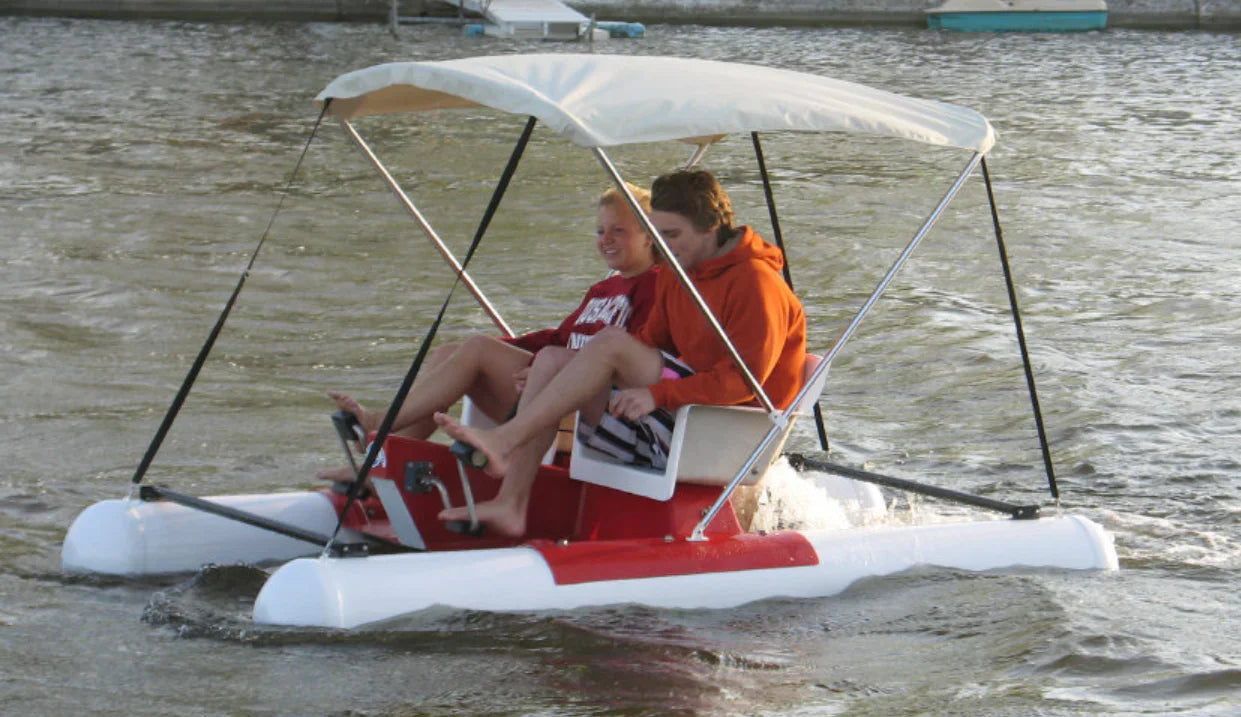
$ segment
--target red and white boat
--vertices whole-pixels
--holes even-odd
[[[368,476],[374,489],[363,499],[330,490],[195,498],[167,488],[138,485],[187,390],[181,392],[137,472],[130,497],[90,505],[76,520],[63,541],[64,570],[136,576],[191,571],[206,563],[280,563],[257,597],[253,616],[258,623],[349,628],[382,621],[435,605],[484,610],[538,610],[621,603],[683,608],[723,608],[769,597],[812,597],[836,594],[859,579],[929,565],[971,570],[1035,567],[1093,570],[1117,569],[1112,539],[1100,526],[1081,516],[1040,517],[1038,505],[1016,505],[863,472],[803,457],[796,465],[816,470],[816,482],[838,500],[873,517],[869,524],[835,529],[749,532],[755,488],[770,470],[790,470],[780,454],[795,419],[813,416],[834,358],[967,179],[979,169],[996,138],[986,118],[964,107],[911,98],[815,75],[755,66],[677,58],[563,54],[486,57],[440,62],[385,64],[342,75],[316,98],[339,122],[503,333],[511,331],[353,125],[367,115],[484,107],[529,118],[512,169],[535,121],[593,153],[606,174],[624,192],[624,180],[605,151],[616,145],[670,141],[689,142],[693,166],[715,141],[733,132],[750,134],[773,216],[775,211],[759,139],[761,132],[852,132],[962,149],[968,156],[965,166],[845,330],[825,353],[808,358],[803,390],[787,413],[774,408],[745,366],[740,366],[765,408],[686,406],[679,410],[668,468],[662,472],[618,464],[578,443],[548,454],[535,485],[526,535],[518,541],[455,532],[434,517],[446,505],[471,505],[494,494],[499,484],[467,465],[444,445],[386,435],[394,410],[377,433],[350,491]],[[913,525],[873,519],[886,509],[878,485],[936,496],[1007,514],[1008,518]],[[1035,390],[1014,300],[1013,308],[1032,398]],[[417,359],[392,405],[400,405],[418,366]],[[1049,482],[1056,493],[1046,441],[1042,441]],[[669,265],[697,296],[674,260]],[[492,207],[508,182],[505,172]]]

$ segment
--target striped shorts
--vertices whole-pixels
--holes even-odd
[[[659,408],[635,421],[604,412],[597,427],[579,419],[577,431],[579,440],[585,445],[603,453],[622,463],[645,466],[660,470],[666,467],[670,440],[674,425],[674,415],[666,409]],[[693,374],[693,370],[678,359],[662,351],[664,365],[662,378],[683,378]]]

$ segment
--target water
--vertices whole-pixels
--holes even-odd
[[[692,55],[801,69],[977,107],[995,123],[1001,140],[990,161],[1066,506],[1115,533],[1122,571],[1103,575],[1032,571],[977,575],[930,569],[860,583],[833,599],[764,602],[729,611],[669,611],[632,607],[516,615],[431,611],[358,632],[270,629],[248,619],[263,571],[244,566],[213,568],[190,578],[142,581],[62,577],[58,546],[75,514],[94,501],[119,496],[270,215],[316,116],[309,99],[336,74],[381,61],[580,48],[461,38],[451,28],[406,27],[397,41],[378,26],[318,24],[240,25],[1,18],[0,217],[3,221],[0,540],[0,710],[36,714],[601,714],[1229,714],[1241,707],[1241,628],[1237,622],[1241,529],[1238,366],[1241,123],[1236,114],[1241,47],[1230,34],[1112,32],[1062,36],[964,35],[910,30],[651,27],[646,40],[599,45],[594,51]],[[312,486],[314,470],[339,462],[322,392],[346,385],[374,404],[389,396],[448,284],[439,261],[334,126],[313,143],[238,307],[148,479],[201,495]],[[1045,487],[980,184],[972,181],[838,362],[823,403],[837,461],[1021,502],[1045,500]],[[827,347],[966,159],[959,153],[881,142],[770,137],[765,145],[815,349]],[[521,329],[552,323],[601,270],[591,251],[591,200],[605,180],[587,154],[538,132],[472,273]],[[378,119],[361,126],[455,249],[462,253],[521,122],[480,111],[409,121]],[[747,219],[766,232],[761,186],[742,137],[707,154]],[[659,145],[616,152],[622,170],[644,180],[684,160],[684,147]],[[961,509],[890,495],[901,515],[948,520]],[[488,326],[462,293],[445,334],[456,336]],[[816,505],[801,485],[777,505]],[[810,451],[814,436],[799,432],[792,447]]]

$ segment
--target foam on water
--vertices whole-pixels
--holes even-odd
[[[870,496],[861,489],[850,498],[847,489],[837,488],[834,492],[822,484],[829,481],[836,485],[854,483],[834,476],[808,471],[800,473],[791,467],[786,458],[782,457],[767,471],[751,530],[841,529],[884,521],[887,516],[882,501],[867,500]]]

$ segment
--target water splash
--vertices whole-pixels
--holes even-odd
[[[842,529],[881,522],[886,519],[887,513],[882,496],[876,487],[828,474],[811,471],[799,473],[782,456],[767,472],[750,530],[828,529]]]

